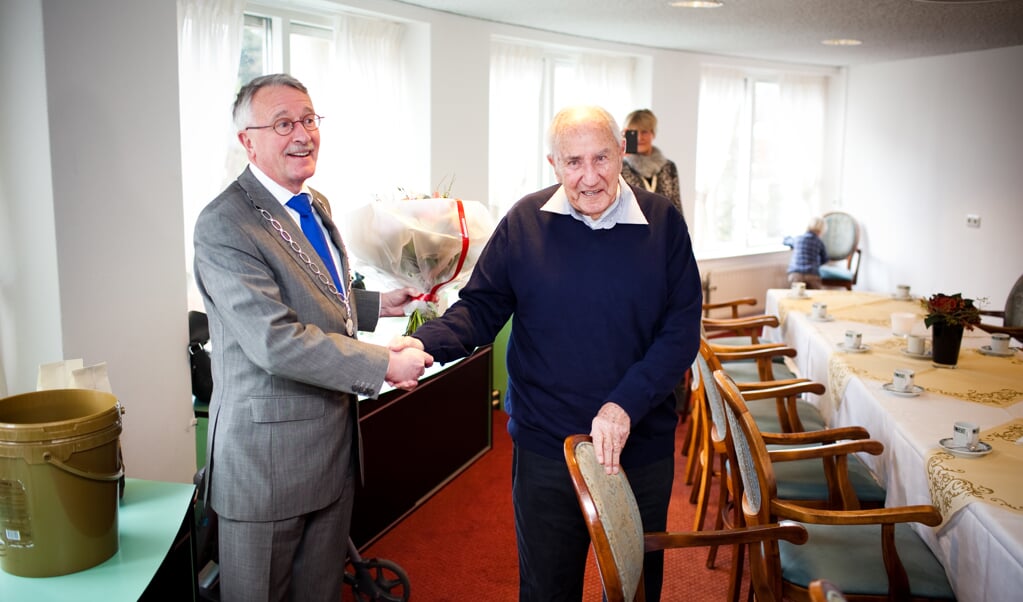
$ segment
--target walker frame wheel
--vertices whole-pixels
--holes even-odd
[[[348,562],[344,576],[344,583],[350,586],[357,602],[408,602],[410,595],[410,581],[402,567],[392,561],[376,558],[362,559],[353,543],[349,542],[349,553]],[[352,570],[346,570],[349,566]]]

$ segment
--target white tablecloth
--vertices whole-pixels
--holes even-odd
[[[842,392],[829,389],[825,395],[814,399],[832,426],[861,425],[886,446],[883,455],[861,457],[887,487],[887,505],[932,504],[927,471],[927,459],[939,448],[938,440],[950,436],[955,420],[968,420],[978,424],[982,432],[1023,416],[1023,402],[998,407],[980,404],[927,391],[914,398],[894,396],[882,389],[883,381],[853,375]],[[914,525],[945,567],[959,601],[1006,601],[1023,599],[1023,512],[1007,510],[991,503],[973,502],[951,515],[939,528]],[[830,383],[829,365],[847,328],[861,331],[865,345],[892,341],[891,327],[877,323],[848,322],[838,319],[831,321],[812,321],[804,310],[785,311],[778,303],[791,293],[786,289],[774,289],[767,293],[765,313],[784,316],[781,327],[765,332],[765,340],[785,342],[799,352],[794,361],[801,375],[826,384]],[[991,340],[988,334],[975,329],[964,337],[962,353],[973,353]],[[811,296],[838,306],[843,300],[837,291],[808,291]],[[927,334],[921,319],[914,329],[914,334]],[[1017,467],[1013,476],[1023,473],[1023,466]],[[922,365],[906,360],[905,367]],[[984,457],[968,461],[983,462]],[[908,311],[918,308],[907,304]]]

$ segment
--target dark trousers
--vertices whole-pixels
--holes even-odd
[[[553,460],[523,449],[516,445],[513,452],[512,477],[513,502],[519,561],[520,602],[581,601],[583,593],[584,575],[590,539],[564,460]],[[674,455],[649,465],[630,469],[626,472],[639,506],[644,531],[665,531],[674,473]],[[658,602],[663,578],[663,552],[646,553],[644,564],[645,588],[647,601]]]

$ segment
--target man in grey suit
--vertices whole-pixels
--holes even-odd
[[[220,588],[222,601],[294,600],[336,602],[340,597],[353,501],[355,472],[360,467],[357,395],[375,397],[384,383],[411,390],[433,358],[413,348],[398,351],[357,341],[356,330],[374,330],[379,316],[400,316],[415,290],[400,289],[383,294],[352,288],[346,253],[326,199],[304,184],[315,171],[319,139],[319,120],[305,86],[291,76],[279,74],[256,78],[240,90],[232,110],[239,138],[249,157],[249,167],[201,212],[195,227],[195,275],[209,318],[214,386],[210,409],[208,477],[211,505],[219,515]],[[316,215],[303,218],[290,204],[299,193],[309,194]],[[325,233],[329,243],[318,253],[309,224]]]

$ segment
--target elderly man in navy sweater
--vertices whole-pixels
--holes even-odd
[[[507,358],[509,431],[514,443],[512,483],[520,572],[520,601],[581,600],[589,540],[562,454],[566,435],[590,432],[599,459],[609,473],[624,467],[637,497],[645,531],[665,530],[674,473],[674,434],[679,419],[672,391],[694,359],[699,343],[702,296],[700,277],[683,217],[667,198],[630,187],[620,176],[625,146],[613,117],[600,107],[574,107],[558,112],[549,129],[550,160],[560,183],[522,198],[499,223],[456,302],[439,318],[426,323],[410,337],[394,340],[394,348],[412,345],[425,349],[441,363],[465,356],[492,341],[509,318],[513,318]],[[663,554],[650,553],[645,561],[646,593],[649,600],[658,600],[663,574]]]

